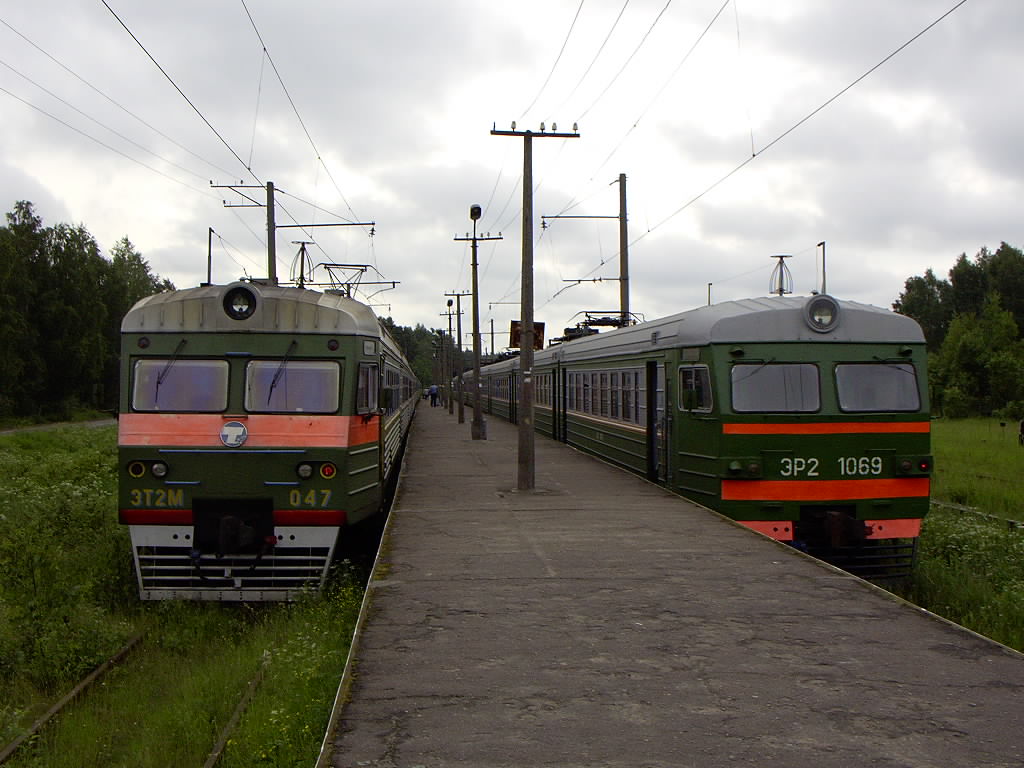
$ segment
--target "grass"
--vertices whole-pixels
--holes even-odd
[[[96,689],[66,710],[8,764],[19,766],[133,766],[201,765],[258,669],[269,658],[265,679],[221,765],[311,765],[315,760],[347,653],[361,599],[362,584],[347,572],[334,573],[328,591],[293,604],[252,606],[138,601],[127,530],[116,521],[116,428],[66,427],[53,430],[0,435],[0,518],[5,534],[0,540],[0,706],[0,747],[13,739],[89,671],[108,658],[136,631],[146,630],[146,641]]]
[[[144,648],[107,676],[101,686],[73,706],[7,764],[14,767],[81,768],[120,766],[135,768],[163,768],[174,765],[202,765],[262,664],[267,664],[263,683],[229,744],[219,766],[308,766],[315,762],[346,656],[360,601],[361,588],[341,577],[328,593],[289,605],[259,606],[158,602],[147,606],[145,621],[148,627]]]
[[[1024,651],[1024,530],[1009,528],[1001,519],[1024,520],[1024,448],[1018,445],[1016,424],[987,419],[933,421],[932,447],[935,458],[932,499],[976,508],[980,515],[934,505],[924,522],[913,577],[900,593],[907,599],[931,611],[1018,650]]]
[[[965,419],[961,420],[937,420],[932,422],[932,448],[935,458],[932,492],[933,499],[979,508],[987,514],[1014,520],[1024,520],[1024,446],[1018,445],[1018,425],[1014,422],[1002,422],[992,419]]]

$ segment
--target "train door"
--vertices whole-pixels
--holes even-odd
[[[557,425],[556,430],[555,439],[561,442],[568,442],[567,428],[568,372],[561,365],[557,365],[555,373],[555,386],[558,392],[556,412],[556,421]]]
[[[665,365],[654,361],[647,361],[645,376],[647,456],[647,476],[650,481],[665,482],[668,475],[668,425],[666,413],[666,376]]]

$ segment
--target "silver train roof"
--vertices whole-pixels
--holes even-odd
[[[922,328],[913,319],[876,306],[833,298],[839,306],[839,321],[831,331],[823,333],[812,330],[805,321],[804,307],[813,297],[771,296],[726,302],[697,308],[663,318],[566,342],[535,353],[535,365],[557,360],[569,362],[630,354],[658,349],[728,343],[794,342],[827,343],[875,343],[924,344]],[[520,366],[517,357],[487,367],[492,371]]]
[[[294,287],[262,285],[251,283],[235,283],[228,285],[210,285],[155,294],[138,301],[123,318],[121,328],[122,333],[239,332],[348,334],[377,337],[383,334],[377,318],[370,308],[359,302],[341,295]],[[229,317],[224,308],[224,298],[228,291],[239,286],[245,286],[257,297],[257,304],[254,313],[243,321]]]

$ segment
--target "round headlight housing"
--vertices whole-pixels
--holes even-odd
[[[822,294],[810,299],[804,306],[804,319],[809,328],[818,333],[826,333],[835,329],[838,325],[840,314],[838,302],[830,296]]]
[[[250,317],[255,311],[257,304],[256,294],[252,289],[246,286],[236,286],[224,293],[223,306],[226,314],[231,318],[237,320],[244,320]]]

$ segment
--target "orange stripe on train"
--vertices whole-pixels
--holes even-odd
[[[230,421],[237,421],[245,425],[248,434],[244,448],[281,447],[345,447],[359,443],[376,441],[379,434],[379,417],[375,416],[366,422],[362,416],[344,416],[296,414],[253,414],[242,416],[227,416],[220,414],[198,414],[132,413],[119,416],[119,446],[161,446],[224,447],[220,438],[221,426]]]
[[[927,498],[931,487],[929,477],[917,478],[904,478],[847,480],[795,481],[751,480],[721,480],[721,499],[728,501],[831,501],[888,498]]]
[[[723,434],[740,435],[759,435],[782,434],[802,435],[825,434],[905,433],[917,433],[926,434],[930,433],[930,421],[916,421],[914,422],[840,422],[826,423],[822,422],[800,423],[735,423],[723,424]]]

